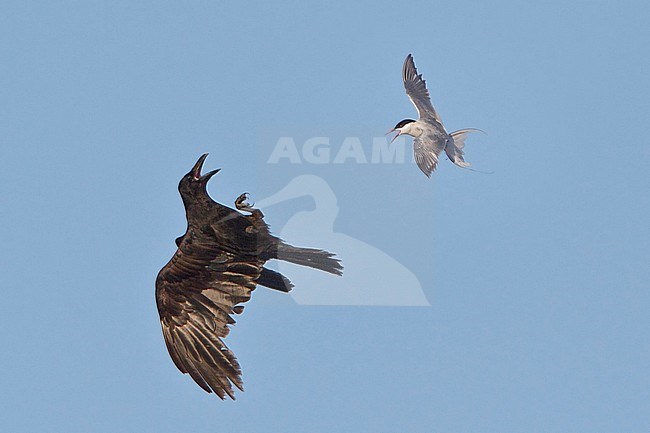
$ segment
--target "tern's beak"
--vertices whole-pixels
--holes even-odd
[[[399,129],[394,129],[388,132],[390,133],[395,131],[398,133],[391,139],[390,143],[392,143],[395,139],[401,135],[401,130]]]

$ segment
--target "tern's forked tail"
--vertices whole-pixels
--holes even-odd
[[[486,133],[480,129],[472,128],[466,128],[459,130],[455,131],[449,134],[454,140],[454,143],[457,148],[462,149],[464,148],[466,139],[468,134],[476,132]]]
[[[483,132],[482,130],[471,128],[467,128],[452,132],[449,134],[452,139],[445,147],[445,151],[450,160],[456,165],[463,168],[467,167],[471,164],[464,160],[464,153],[463,149],[465,145],[465,141],[468,134],[475,132]]]

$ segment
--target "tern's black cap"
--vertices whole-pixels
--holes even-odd
[[[411,123],[416,121],[412,119],[404,119],[397,124],[394,129],[399,129],[403,127],[407,124],[410,123]]]

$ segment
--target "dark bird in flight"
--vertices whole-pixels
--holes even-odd
[[[440,154],[444,150],[450,160],[456,165],[462,168],[467,168],[470,164],[464,160],[464,154],[463,150],[467,135],[472,132],[483,131],[473,128],[468,128],[449,133],[448,134],[439,115],[431,103],[429,92],[426,87],[426,83],[421,74],[417,72],[412,55],[410,53],[405,60],[402,73],[404,86],[407,95],[417,110],[419,116],[419,120],[405,119],[401,121],[386,134],[397,131],[391,142],[395,140],[400,134],[406,134],[414,137],[414,153],[416,162],[421,171],[428,177],[436,170]]]
[[[178,249],[167,265],[159,273],[156,280],[156,300],[166,346],[174,363],[181,372],[189,374],[196,383],[208,393],[213,392],[223,400],[227,395],[234,400],[233,385],[243,391],[240,366],[234,354],[223,342],[229,331],[229,325],[234,324],[233,314],[240,314],[257,284],[284,292],[289,292],[294,285],[284,276],[263,266],[268,259],[277,259],[314,268],[337,275],[342,275],[342,266],[332,253],[317,249],[294,247],[271,235],[262,213],[247,203],[247,194],[242,194],[235,202],[236,210],[213,201],[207,191],[206,184],[219,170],[201,174],[202,166],[208,154],[204,154],[179,183],[179,190],[186,211],[187,229],[184,235],[176,239]]]

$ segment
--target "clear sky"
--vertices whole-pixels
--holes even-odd
[[[645,2],[372,2],[308,5],[303,2],[78,2],[4,1],[0,20],[0,199],[2,290],[0,430],[7,432],[513,432],[647,433],[650,429],[650,147],[647,130],[650,113],[650,10]],[[290,243],[331,248],[342,256],[349,277],[331,281],[332,298],[303,297],[322,275],[289,267],[281,269],[298,284],[293,297],[259,288],[226,341],[242,363],[246,391],[234,403],[206,394],[173,366],[163,342],[154,299],[154,277],[175,251],[174,241],[186,224],[176,184],[203,152],[211,152],[205,168],[223,168],[208,188],[217,201],[229,204],[245,190],[260,202],[293,184],[303,188],[264,208],[270,225]],[[373,141],[402,119],[416,115],[401,86],[402,61],[411,52],[448,130],[474,126],[488,133],[468,138],[465,156],[482,174],[459,169],[443,158],[438,171],[428,180],[410,160],[411,139],[404,139],[407,159],[372,163]],[[290,138],[296,144],[300,164],[286,158],[270,163],[273,150]],[[309,139],[327,137],[315,150],[329,149],[329,158],[304,153]],[[342,289],[362,291],[365,302],[342,298]],[[332,211],[309,224],[315,208]],[[400,274],[410,283],[382,284]]]

